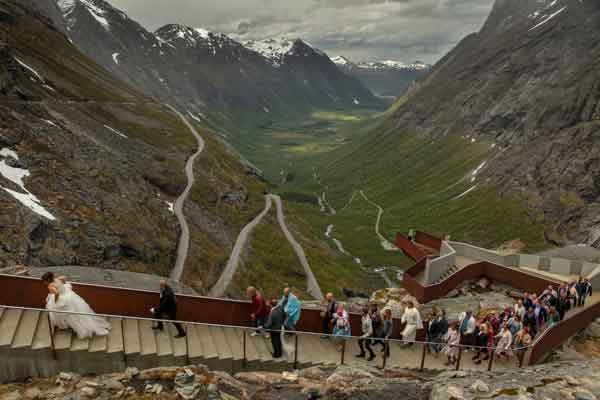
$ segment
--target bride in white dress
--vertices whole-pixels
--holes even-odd
[[[84,299],[74,292],[70,283],[66,281],[66,277],[60,277],[56,278],[52,272],[48,272],[43,275],[42,280],[47,286],[49,294],[46,300],[46,309],[53,311],[67,311],[91,314],[95,314],[93,310]],[[83,315],[59,313],[54,313],[50,312],[50,320],[53,328],[64,329],[72,329],[80,339],[92,338],[94,335],[99,336],[104,336],[108,334],[110,329],[110,324],[102,317],[91,315]]]

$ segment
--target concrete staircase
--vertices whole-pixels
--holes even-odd
[[[269,339],[261,335],[253,337],[247,331],[246,338],[246,362],[243,349],[244,329],[202,325],[186,325],[187,339],[175,339],[176,329],[170,324],[166,324],[164,332],[151,330],[151,321],[134,319],[108,318],[112,328],[108,336],[81,340],[70,330],[57,330],[51,336],[47,314],[41,311],[0,308],[0,354],[7,362],[5,368],[0,368],[0,382],[19,380],[29,377],[45,377],[54,375],[61,371],[75,371],[79,373],[105,373],[124,370],[127,366],[134,366],[141,369],[162,366],[202,363],[212,369],[234,371],[246,369],[279,371],[294,368],[294,336],[283,339],[286,356],[280,359],[274,359],[271,354],[271,344]],[[339,354],[332,345],[315,335],[298,336],[298,347],[297,368],[315,365],[339,362]],[[55,351],[51,350],[53,342]]]
[[[272,359],[270,340],[262,335],[253,337],[246,331],[246,361],[243,352],[244,330],[239,328],[203,325],[186,325],[188,339],[174,339],[176,332],[172,325],[166,323],[164,332],[152,331],[151,321],[125,318],[108,318],[112,328],[108,336],[82,340],[78,338],[69,330],[55,331],[51,337],[47,313],[41,311],[0,308],[0,382],[20,381],[30,377],[47,377],[55,375],[62,371],[71,371],[83,374],[96,374],[122,371],[131,366],[143,369],[161,366],[203,364],[214,370],[225,370],[231,372],[246,370],[280,371],[293,369],[295,335],[284,337],[284,358]],[[317,365],[340,365],[342,355],[333,340],[324,339],[317,335],[298,334],[297,369]],[[395,342],[390,345],[391,355],[386,365],[416,370],[420,368],[422,355],[422,344],[405,349]],[[346,341],[344,363],[353,366],[365,365],[367,361],[355,357],[359,349],[356,338]],[[445,365],[443,357],[428,355],[424,367],[429,370],[454,369]],[[476,365],[465,355],[460,369],[485,369],[486,365]],[[374,366],[382,366],[382,357],[379,346],[373,346],[377,358],[367,364]],[[507,365],[494,364],[494,369],[514,366],[514,362]]]
[[[461,268],[455,265],[449,269],[437,280],[436,280],[434,284],[437,284],[445,280],[451,275],[458,271]]]

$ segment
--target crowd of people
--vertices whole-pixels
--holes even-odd
[[[520,358],[536,336],[564,319],[567,312],[573,308],[585,306],[586,301],[592,294],[592,286],[588,279],[582,279],[562,284],[557,287],[550,285],[540,293],[524,293],[514,305],[501,311],[477,316],[470,310],[461,313],[457,321],[449,321],[444,310],[434,308],[428,319],[426,330],[427,352],[447,356],[447,365],[456,364],[460,349],[473,350],[473,361],[478,364],[490,358],[492,350],[497,358],[509,361],[515,354]],[[95,315],[91,307],[75,291],[64,276],[56,277],[50,272],[41,277],[48,290],[46,303],[53,329],[72,329],[81,339],[108,335],[111,325],[102,317]],[[282,334],[292,335],[301,317],[302,303],[287,284],[281,298],[268,301],[255,287],[247,287],[247,295],[251,303],[250,318],[255,329],[252,335],[264,334],[270,337],[273,349],[273,357],[279,358],[283,356]],[[376,358],[373,346],[380,346],[385,357],[389,356],[388,340],[395,331],[390,307],[381,309],[375,303],[362,309],[357,357],[372,360]],[[341,351],[347,337],[352,337],[351,318],[343,303],[337,302],[332,293],[327,293],[321,314],[322,339],[333,340]],[[163,330],[162,318],[166,316],[173,321],[177,319],[177,307],[176,296],[164,278],[160,283],[160,304],[150,310],[157,322],[153,328]],[[401,321],[403,328],[401,334],[403,346],[413,346],[418,331],[424,327],[419,311],[413,301],[406,301]],[[182,338],[187,335],[180,323],[174,323],[177,333],[176,338]]]
[[[592,287],[588,279],[578,279],[580,280],[562,284],[556,288],[551,285],[540,294],[524,292],[521,298],[511,307],[505,308],[502,312],[489,314],[478,318],[469,310],[460,314],[458,321],[449,322],[443,310],[434,309],[430,316],[427,331],[428,352],[445,355],[447,359],[446,365],[456,364],[460,346],[475,353],[472,358],[478,364],[490,358],[492,349],[499,359],[508,360],[515,355],[520,358],[537,335],[561,321],[570,309],[584,306],[588,297],[592,295]]]
[[[514,305],[501,311],[478,316],[470,310],[461,313],[457,321],[449,321],[444,310],[434,308],[428,319],[426,330],[427,351],[432,354],[440,354],[447,358],[446,365],[456,364],[460,348],[473,352],[472,360],[477,364],[489,359],[493,350],[495,358],[508,361],[516,355],[520,359],[538,334],[562,320],[570,309],[584,306],[588,297],[592,295],[592,286],[587,278],[557,286],[548,286],[541,294],[524,292]],[[289,334],[294,331],[300,318],[301,301],[286,286],[282,298],[266,301],[256,288],[249,286],[247,293],[252,304],[251,319],[258,335],[263,328],[271,332],[283,330]],[[376,358],[374,347],[380,346],[384,356],[389,357],[389,347],[385,343],[393,334],[394,327],[391,308],[381,308],[375,303],[362,309],[358,345],[359,352],[356,356],[370,361]],[[352,336],[351,318],[343,303],[336,301],[332,293],[327,293],[321,314],[323,339],[334,341],[340,351],[345,339]],[[424,327],[420,313],[413,302],[407,301],[401,320],[403,328],[401,334],[403,346],[410,347],[415,343],[417,331]],[[281,334],[267,334],[271,338],[274,357],[282,357]]]

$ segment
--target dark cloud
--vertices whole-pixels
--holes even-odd
[[[239,40],[262,39],[277,36],[300,37],[334,55],[345,55],[355,60],[395,59],[408,62],[416,59],[432,63],[442,56],[464,36],[479,29],[487,16],[494,0],[218,0],[108,0],[150,29],[154,29],[167,23],[178,23],[211,29],[229,34]]]

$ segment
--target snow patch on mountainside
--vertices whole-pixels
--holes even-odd
[[[268,39],[261,41],[249,41],[244,43],[244,46],[249,49],[258,53],[268,60],[274,67],[280,67],[286,54],[290,54],[294,45],[294,41],[283,38],[279,39]]]
[[[340,66],[345,66],[351,64],[351,62],[346,58],[342,56],[335,56],[331,58],[331,61]]]
[[[15,61],[21,65],[24,68],[34,75],[39,81],[44,82],[44,80],[40,74],[33,68],[27,64],[16,57],[14,57]]]
[[[27,177],[31,175],[28,169],[13,167],[7,164],[6,158],[12,158],[15,160],[19,160],[17,153],[7,148],[0,149],[0,176],[1,176],[18,186],[22,192],[18,192],[4,187],[0,185],[1,188],[22,204],[37,214],[52,221],[57,219],[42,206],[40,200],[34,195],[26,189],[23,180]]]
[[[564,6],[557,11],[547,16],[544,16],[544,19],[528,30],[532,31],[544,25],[555,17],[560,14],[567,9],[567,6]]]

